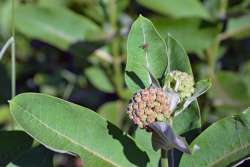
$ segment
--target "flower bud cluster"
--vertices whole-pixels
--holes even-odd
[[[163,121],[169,118],[171,114],[168,97],[166,96],[164,91],[162,88],[150,87],[149,88],[143,89],[133,95],[128,106],[128,110],[127,111],[130,119],[141,128],[145,128],[150,124],[156,121]]]
[[[173,71],[169,73],[168,80],[168,87],[174,90],[178,93],[179,96],[181,101],[186,98],[191,96],[194,92],[194,80],[192,76],[184,72],[178,71]]]

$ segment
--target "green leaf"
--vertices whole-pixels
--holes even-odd
[[[184,49],[173,37],[169,35],[168,38],[167,42],[169,50],[168,54],[170,63],[169,62],[168,70],[170,71],[177,70],[188,73],[188,74],[193,75],[192,72],[191,66],[187,55]],[[174,129],[177,134],[181,134],[190,131],[194,129],[200,128],[201,124],[199,107],[197,101],[194,101],[187,110],[183,112],[174,118],[173,125]]]
[[[249,37],[250,35],[250,24],[249,19],[250,21],[250,15],[246,15],[236,18],[229,19],[229,20],[226,32],[228,36],[229,35],[231,37],[239,39],[246,37]]]
[[[16,24],[17,30],[32,38],[41,40],[49,43],[59,48],[64,50],[68,49],[70,45],[74,44],[80,41],[90,40],[94,40],[94,38],[98,38],[102,36],[101,31],[97,25],[88,19],[83,16],[76,14],[65,8],[57,6],[49,7],[43,7],[32,5],[19,5],[16,10]]]
[[[220,71],[215,74],[217,74],[216,76],[218,80],[222,87],[228,95],[235,99],[242,100],[246,100],[248,99],[247,88],[243,81],[241,77],[239,77],[237,73],[228,71]],[[234,88],[236,89],[231,89]]]
[[[190,18],[182,19],[172,19],[163,17],[159,17],[157,18],[153,18],[152,21],[156,26],[160,33],[164,38],[167,38],[168,34],[170,34],[174,36],[184,47],[187,51],[194,52],[201,54],[203,50],[204,50],[210,46],[216,38],[219,33],[220,29],[218,26],[208,27],[201,27],[201,21],[197,19]]]
[[[149,156],[150,154],[150,160],[148,166],[153,166],[151,167],[158,166],[159,161],[160,157],[160,151],[154,151],[153,146],[152,148],[151,138],[152,134],[143,129],[140,129],[138,128],[135,133],[135,138],[134,138],[136,142],[136,143],[140,145],[142,150],[145,151]]]
[[[249,135],[250,129],[250,108],[249,108],[240,114],[235,116],[226,118],[215,123],[209,127],[192,142],[191,146],[198,145],[200,149],[196,151],[194,151],[192,155],[183,155],[183,156],[180,162],[180,167],[188,167],[192,166],[201,167],[224,167],[229,166],[250,154],[250,133]]]
[[[53,167],[53,152],[44,147],[45,146],[39,145],[27,151],[20,156],[16,158],[17,159],[13,161],[6,166],[9,167],[32,167],[36,166],[47,167]]]
[[[122,116],[124,112],[123,107],[124,107],[121,101],[111,101],[113,102],[108,102],[103,105],[98,109],[98,113],[106,119],[117,126],[120,127],[121,121]]]
[[[23,153],[31,148],[33,140],[25,133],[21,131],[0,131],[0,166],[5,166]]]
[[[169,15],[179,18],[182,17],[191,17],[208,18],[209,16],[207,11],[206,10],[198,0],[188,0],[182,1],[184,0],[137,0],[137,2],[146,7],[162,14]]]
[[[249,106],[249,101],[250,103],[247,86],[250,83],[245,84],[244,80],[242,79],[245,77],[239,77],[237,73],[229,71],[220,71],[216,73],[216,77],[214,81],[215,83],[213,89],[211,89],[210,94],[216,106],[226,105],[238,107],[247,106]]]
[[[127,46],[127,55],[128,53],[127,60],[125,78],[127,84],[130,89],[134,92],[138,89],[148,87],[151,83],[151,79],[149,73],[147,70],[148,68],[157,79],[161,78],[167,66],[167,59],[166,50],[167,48],[165,42],[161,37],[154,27],[152,22],[140,15],[133,24],[128,37]]]
[[[96,113],[87,108],[76,105],[54,97],[42,94],[32,93],[25,93],[17,96],[10,102],[11,111],[15,119],[25,131],[41,143],[54,150],[59,150],[76,153],[80,156],[86,166],[118,167],[137,166],[146,166],[149,160],[148,155],[140,149],[130,137],[126,135],[116,127],[101,117]],[[109,154],[112,152],[116,154]]]
[[[110,80],[105,73],[104,70],[96,66],[94,67],[90,67],[85,70],[85,73],[87,77],[91,83],[93,85],[98,89],[102,91],[111,93],[114,92],[114,88]]]

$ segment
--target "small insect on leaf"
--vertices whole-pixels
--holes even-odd
[[[149,47],[148,43],[145,43],[139,46],[139,48],[141,48],[145,50],[146,49]]]

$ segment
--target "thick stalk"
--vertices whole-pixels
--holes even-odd
[[[160,158],[161,167],[168,167],[168,160],[167,151],[163,149],[161,151],[161,160]]]
[[[170,161],[171,159],[170,164],[171,162],[170,167],[174,167],[175,166],[174,155],[174,149],[171,149],[170,152],[169,159]]]
[[[174,160],[174,149],[172,149],[168,151],[168,161],[169,167],[174,167],[175,166],[174,163],[175,165]],[[170,118],[169,123],[172,128],[173,126],[173,118]]]

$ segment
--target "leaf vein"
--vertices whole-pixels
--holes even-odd
[[[248,148],[250,145],[250,143],[243,145],[237,149],[233,150],[234,151],[227,153],[229,154],[225,154],[221,157],[212,163],[213,164],[208,165],[208,167],[212,167],[219,163],[228,157],[242,150],[243,149]]]
[[[89,153],[99,157],[105,161],[113,165],[113,166],[122,167],[117,164],[116,164],[108,159],[107,159],[99,154],[95,152],[94,152],[90,149],[76,141],[71,139],[71,138],[63,134],[52,128],[42,121],[40,119],[30,112],[29,111],[30,109],[25,110],[25,109],[26,108],[21,105],[17,103],[15,104],[20,107],[24,112],[28,114],[35,120],[43,126],[49,130],[50,130],[55,133],[60,137],[65,138],[63,139],[67,140],[72,143],[79,146],[80,147],[89,152]],[[44,143],[39,140],[39,142],[40,142],[44,144]],[[34,135],[29,134],[32,136]]]

